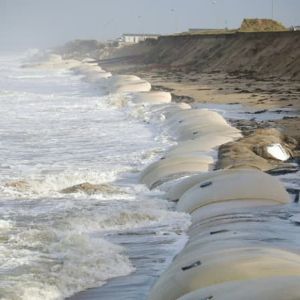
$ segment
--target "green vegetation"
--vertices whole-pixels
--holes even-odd
[[[239,30],[239,32],[259,32],[286,31],[288,30],[284,25],[277,21],[270,19],[244,19]]]

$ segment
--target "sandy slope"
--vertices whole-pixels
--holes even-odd
[[[263,78],[274,76],[283,78],[300,79],[300,32],[262,32],[260,33],[245,33],[210,35],[194,35],[168,36],[162,37],[156,42],[151,41],[130,47],[126,47],[112,52],[110,57],[130,57],[132,63],[132,56],[136,56],[135,61],[141,64],[157,64],[164,66],[180,67],[187,72],[216,72],[243,73],[248,76]]]

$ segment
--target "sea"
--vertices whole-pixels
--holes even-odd
[[[99,87],[83,80],[82,76],[63,69],[23,68],[30,59],[32,52],[0,54],[0,300],[32,300],[65,299],[76,294],[75,299],[146,299],[149,290],[159,275],[167,266],[174,255],[181,250],[186,241],[185,231],[191,222],[188,215],[174,211],[174,204],[165,200],[162,192],[149,190],[139,183],[140,172],[161,153],[173,143],[161,130],[159,121],[147,122],[135,115],[131,108],[112,105],[113,96],[107,94]],[[83,183],[96,184],[99,189],[93,192],[77,190],[72,193],[63,193],[65,189]],[[110,283],[112,287],[101,292],[106,283]],[[127,280],[118,282],[119,277]],[[86,290],[91,292],[77,294]]]
[[[0,300],[7,300],[97,300],[146,299],[150,289],[175,256],[184,246],[187,241],[186,231],[190,224],[190,216],[175,211],[175,204],[166,200],[163,191],[149,190],[139,182],[141,171],[153,161],[157,160],[174,142],[162,126],[163,118],[150,107],[138,108],[128,105],[122,105],[130,96],[108,94],[99,85],[88,82],[80,75],[66,69],[27,67],[36,51],[29,51],[25,53],[0,53]],[[278,234],[284,236],[287,243],[298,249],[300,245],[297,235],[300,222],[300,209],[298,203],[293,203],[269,215],[285,222]],[[195,107],[215,110],[228,119],[248,119],[249,115],[241,105],[196,104]],[[277,176],[287,188],[300,190],[299,172]],[[279,118],[277,112],[268,112],[259,116],[262,120]],[[81,184],[95,185],[93,189],[68,189]],[[297,226],[290,229],[290,222]]]

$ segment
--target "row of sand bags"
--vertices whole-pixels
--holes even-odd
[[[217,147],[225,143],[241,137],[240,131],[232,127],[221,115],[216,112],[205,109],[195,109],[184,107],[168,110],[164,113],[164,121],[162,125],[167,133],[178,143],[169,149],[164,156],[147,167],[141,174],[141,182],[145,184],[151,189],[159,187],[167,182],[176,180],[185,177],[209,171],[212,167],[214,160],[210,152]]]
[[[279,299],[299,299],[300,293],[298,280],[300,279],[300,267],[299,244],[297,240],[298,230],[286,215],[277,212],[290,202],[289,197],[283,185],[275,178],[258,170],[250,169],[237,169],[233,170],[220,170],[192,176],[184,179],[171,189],[168,194],[168,198],[174,200],[178,199],[177,210],[192,214],[192,224],[188,232],[189,241],[183,250],[174,260],[171,265],[162,275],[151,291],[149,299],[194,299]],[[248,292],[255,290],[253,294]]]
[[[193,109],[188,105],[167,104],[171,100],[163,101],[164,95],[142,92],[131,96],[134,104],[151,106],[149,120],[158,115],[163,127],[177,143],[166,152],[162,157],[145,168],[141,175],[141,182],[152,188],[161,188],[165,182],[172,182],[166,193],[167,200],[178,201],[177,210],[191,214],[192,224],[188,232],[190,239],[183,251],[177,255],[172,264],[162,275],[151,291],[149,299],[154,300],[192,299],[298,299],[299,295],[298,281],[300,277],[300,258],[297,252],[299,244],[290,242],[297,240],[297,227],[276,215],[277,208],[289,204],[289,197],[283,185],[275,178],[258,170],[249,168],[241,169],[210,171],[213,161],[209,153],[213,149],[225,143],[235,140],[241,136],[240,132],[228,124],[220,114],[209,110]],[[288,233],[288,238],[283,238],[284,233]],[[150,101],[155,98],[159,101]]]
[[[63,59],[60,55],[54,54],[50,54],[46,60],[40,63],[35,63],[33,66],[43,68],[61,68],[68,69],[72,71],[76,74],[82,75],[84,80],[88,82],[93,83],[98,86],[110,93],[133,92],[140,92],[149,91],[151,88],[151,84],[147,82],[134,75],[118,75],[112,76],[112,74],[102,69],[97,62],[90,59],[86,59],[81,61],[72,59]]]
[[[129,100],[124,103],[141,109],[147,106],[148,120],[162,121],[162,126],[177,143],[158,160],[149,165],[141,174],[141,182],[152,188],[162,188],[166,182],[170,183],[166,192],[166,199],[173,201],[178,201],[177,210],[191,214],[192,224],[188,232],[189,241],[182,252],[178,254],[170,266],[161,276],[151,291],[149,299],[153,300],[184,299],[188,300],[211,299],[288,299],[299,299],[300,258],[297,252],[297,243],[290,243],[297,240],[297,228],[279,217],[271,210],[289,203],[289,197],[283,186],[276,178],[254,169],[239,169],[211,171],[214,159],[209,155],[211,150],[225,143],[235,140],[241,136],[240,132],[228,124],[219,113],[202,109],[193,109],[188,105],[171,103],[171,94],[164,92],[152,92],[150,84],[132,75],[119,75],[105,78],[110,93],[130,94]],[[94,74],[100,70],[95,66],[84,73]],[[288,238],[283,238],[284,233],[288,233]]]
[[[44,68],[68,69],[74,73],[83,76],[83,80],[96,85],[111,95],[121,95],[122,103],[124,105],[130,104],[140,106],[163,105],[171,103],[171,95],[169,92],[157,91],[151,91],[151,84],[135,75],[113,75],[100,67],[98,62],[92,59],[88,58],[80,61],[75,59],[64,59],[59,55],[55,54],[51,54],[40,62],[35,62],[30,65],[31,67]],[[118,100],[118,97],[114,98]]]
[[[129,104],[138,105],[156,105],[167,104],[171,102],[171,94],[167,92],[157,91],[151,91],[151,84],[135,75],[112,75],[111,73],[104,70],[95,62],[85,60],[78,65],[71,68],[75,73],[84,75],[84,80],[95,84],[105,90],[111,95],[114,95],[113,99],[111,103],[121,107]],[[120,97],[115,96],[120,94]]]
[[[164,156],[147,167],[141,174],[141,182],[146,184],[149,188],[162,188],[165,182],[170,182],[165,194],[168,200],[177,202],[177,210],[191,214],[192,224],[188,232],[189,241],[185,247],[176,257],[151,290],[149,300],[168,300],[179,299],[184,300],[214,299],[218,300],[263,299],[300,299],[300,290],[297,283],[300,278],[300,257],[298,253],[300,244],[297,240],[297,229],[292,222],[277,213],[290,202],[289,196],[281,182],[274,177],[253,168],[246,168],[211,171],[212,159],[208,154],[210,150],[240,137],[240,132],[228,124],[221,115],[213,111],[197,109],[179,109],[165,116],[164,127],[178,143],[166,152]]]
[[[84,79],[89,82],[93,83],[105,89],[109,93],[124,93],[143,92],[147,92],[151,90],[151,84],[135,75],[112,75],[111,73],[104,70],[100,67],[98,63],[87,59],[83,61],[78,65],[71,68],[75,73],[79,74],[84,75]]]

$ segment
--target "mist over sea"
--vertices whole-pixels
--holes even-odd
[[[27,299],[63,299],[88,288],[100,286],[112,278],[136,273],[142,275],[139,288],[131,297],[144,299],[152,283],[185,240],[183,230],[189,225],[189,219],[186,215],[172,211],[172,204],[163,200],[159,192],[150,192],[142,185],[138,184],[139,171],[171,143],[162,137],[158,129],[133,117],[129,110],[116,108],[109,104],[111,99],[98,87],[83,81],[81,77],[65,70],[46,70],[21,67],[27,55],[13,55],[1,55],[0,60],[0,266],[0,298],[8,300]],[[79,191],[65,195],[62,190],[82,183],[104,185],[95,194]],[[120,293],[120,300],[127,296]]]

